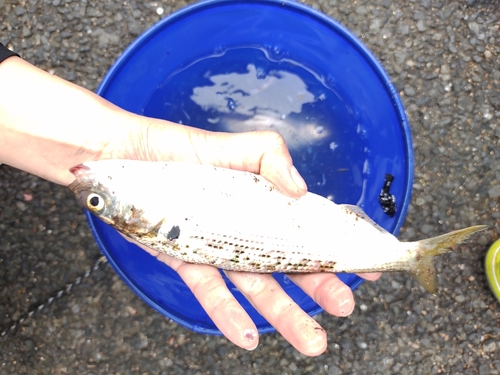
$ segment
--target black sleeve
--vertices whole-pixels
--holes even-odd
[[[14,56],[20,56],[16,53],[11,51],[5,47],[0,43],[0,63],[9,57]]]

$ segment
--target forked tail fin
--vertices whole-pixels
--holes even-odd
[[[452,247],[461,243],[473,234],[488,227],[484,225],[479,225],[462,229],[438,236],[423,240],[417,242],[417,254],[415,262],[412,266],[410,273],[425,289],[434,294],[436,294],[437,288],[437,281],[435,269],[433,261],[434,256],[450,251]]]

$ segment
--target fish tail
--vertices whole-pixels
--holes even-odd
[[[415,258],[415,261],[411,268],[410,273],[426,290],[433,294],[436,294],[437,288],[437,282],[436,273],[433,260],[434,256],[450,251],[455,246],[463,242],[473,234],[488,228],[484,225],[478,225],[455,231],[442,235],[423,240],[417,242],[417,254]]]

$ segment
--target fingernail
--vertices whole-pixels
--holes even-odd
[[[339,313],[343,316],[347,316],[351,314],[354,309],[354,301],[351,294],[350,290],[342,290],[338,292],[336,297],[337,301],[338,308]]]
[[[247,348],[247,350],[254,350],[258,345],[258,340],[256,340],[258,337],[258,333],[253,329],[245,329],[243,332],[243,336],[244,340],[250,343],[254,343],[254,346]]]
[[[304,180],[300,175],[297,169],[292,165],[290,172],[291,177],[298,189],[299,190],[307,190],[307,186]]]

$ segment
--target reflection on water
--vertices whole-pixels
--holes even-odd
[[[336,87],[330,87],[328,82],[335,82],[289,59],[271,59],[269,50],[255,48],[235,48],[203,58],[174,73],[154,92],[144,110],[144,114],[213,131],[240,132],[262,130],[272,130],[281,134],[286,141],[295,165],[308,184],[309,190],[338,202],[362,204],[366,177],[370,170],[366,134],[362,130],[358,114],[359,110],[341,96]]]
[[[193,88],[191,99],[205,111],[215,115],[207,120],[212,124],[217,124],[222,131],[235,132],[263,130],[271,130],[279,132],[284,138],[289,148],[297,149],[307,145],[311,145],[330,136],[330,131],[313,120],[308,120],[300,116],[304,103],[314,103],[315,98],[301,78],[295,74],[285,71],[271,71],[265,75],[256,68],[254,64],[248,64],[247,72],[212,75],[208,77],[212,84]]]
[[[256,69],[255,64],[248,64],[246,68],[247,72],[241,73],[218,74],[207,77],[212,84],[193,88],[191,99],[205,110],[213,109],[221,113],[232,113],[249,116],[264,112],[280,117],[295,112],[300,114],[303,104],[314,101],[314,95],[310,93],[301,78],[294,74],[286,71],[271,71],[265,75]]]

